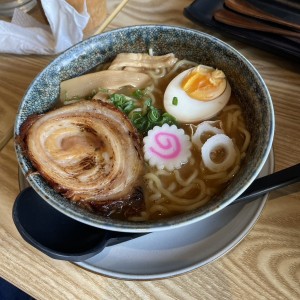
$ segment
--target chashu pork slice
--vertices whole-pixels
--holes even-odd
[[[107,205],[113,201],[130,200],[134,197],[141,197],[141,181],[144,165],[141,141],[137,131],[126,116],[111,104],[98,101],[81,101],[76,103],[53,110],[45,114],[30,118],[23,124],[21,134],[27,156],[40,174],[54,189],[72,201],[79,202],[80,206],[93,207]]]

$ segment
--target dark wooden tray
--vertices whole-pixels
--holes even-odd
[[[293,40],[289,38],[273,34],[254,31],[246,29],[243,29],[223,24],[216,21],[213,17],[215,11],[224,7],[224,1],[220,0],[195,0],[193,3],[184,9],[184,16],[196,23],[207,26],[218,31],[222,34],[229,36],[263,50],[300,62],[300,41]],[[277,3],[275,0],[272,6],[268,6],[264,1],[251,0],[248,2],[255,5],[259,2],[260,7],[259,8],[264,10],[268,9],[268,12],[278,16],[283,16],[292,20],[300,23],[300,10],[294,7],[289,6],[289,3],[293,5],[293,1],[285,1],[286,4],[281,1]]]

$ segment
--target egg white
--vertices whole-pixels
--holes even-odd
[[[181,87],[181,83],[184,78],[193,68],[191,68],[182,72],[178,75],[170,82],[165,91],[164,98],[164,107],[166,111],[170,114],[175,117],[178,122],[187,123],[196,123],[202,121],[207,120],[211,118],[217,114],[224,108],[228,101],[230,97],[231,93],[231,87],[226,79],[226,87],[223,93],[219,96],[212,100],[208,101],[202,101],[195,99],[191,98]],[[178,100],[177,106],[173,104],[173,99],[175,96]]]

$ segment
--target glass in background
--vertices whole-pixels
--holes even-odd
[[[35,0],[0,0],[0,16],[6,16],[11,17],[13,14],[15,8],[18,8],[25,12],[27,12],[34,8],[37,3],[37,1]]]

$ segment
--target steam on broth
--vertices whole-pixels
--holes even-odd
[[[133,197],[104,201],[98,206],[96,199],[81,199],[75,203],[97,212],[105,211],[106,216],[136,221],[157,220],[197,209],[206,203],[226,186],[238,171],[248,148],[250,138],[241,109],[224,73],[209,66],[202,66],[187,60],[179,60],[172,54],[154,56],[146,54],[122,53],[111,64],[98,66],[96,71],[61,83],[60,99],[62,104],[67,106],[93,100],[105,106],[113,105],[127,117],[139,133],[141,144],[133,143],[135,149],[142,147],[135,154],[137,160],[143,154],[143,174],[134,178],[141,177],[141,181],[130,189],[132,195],[136,195],[137,187],[139,191],[138,201]],[[100,158],[105,157],[104,162],[113,165],[112,159],[113,155],[108,156],[101,152],[99,144],[95,150]],[[126,168],[134,170],[135,165],[127,165]],[[143,205],[141,205],[141,192],[143,196]],[[126,162],[126,154],[122,159]],[[94,170],[92,165],[90,172]]]

